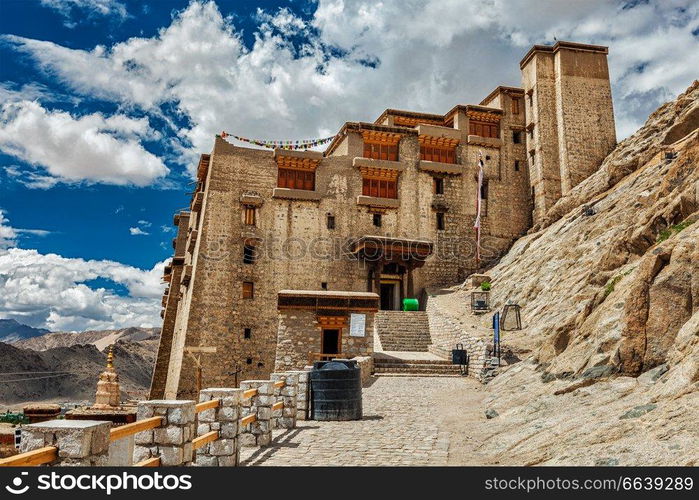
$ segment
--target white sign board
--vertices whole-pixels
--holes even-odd
[[[365,331],[366,315],[362,314],[350,313],[350,336],[355,337],[365,337]]]

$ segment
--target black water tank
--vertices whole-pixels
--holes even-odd
[[[311,387],[311,414],[313,420],[358,420],[362,418],[362,400],[361,371],[356,361],[351,360],[315,361],[313,369],[310,373]]]

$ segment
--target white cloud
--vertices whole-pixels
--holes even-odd
[[[173,103],[178,111],[190,118],[192,126],[178,130],[180,161],[191,162],[194,152],[210,151],[214,134],[224,129],[241,135],[272,139],[300,138],[331,135],[347,120],[372,120],[387,106],[443,113],[458,103],[476,103],[498,84],[519,85],[519,61],[532,43],[553,42],[553,38],[610,45],[610,64],[620,138],[639,126],[656,106],[685,89],[695,77],[699,61],[699,41],[692,33],[697,24],[699,7],[692,0],[622,4],[609,0],[592,0],[584,2],[539,1],[534,9],[530,2],[495,0],[383,0],[320,0],[309,24],[285,8],[275,12],[257,11],[259,25],[252,47],[246,49],[231,18],[223,18],[215,3],[195,1],[174,16],[172,23],[152,38],[134,38],[109,46],[98,46],[91,50],[70,49],[54,43],[10,36],[4,38],[33,57],[40,66],[82,94],[160,115],[162,103]]]
[[[0,208],[0,251],[7,248],[15,246],[20,236],[24,234],[28,234],[42,237],[51,234],[50,231],[39,229],[31,229],[15,228],[9,225],[9,220],[6,216],[6,213],[4,209]]]
[[[24,180],[34,187],[49,187],[57,182],[73,183],[83,181],[90,183],[102,183],[122,185],[130,184],[144,186],[167,174],[168,170],[160,159],[142,147],[139,140],[159,137],[158,133],[152,131],[147,118],[134,119],[120,114],[106,117],[99,113],[75,117],[66,112],[47,110],[36,101],[6,102],[0,109],[0,149],[32,165],[43,167],[40,171],[30,170],[24,172]]]
[[[143,230],[139,227],[130,227],[129,230],[130,234],[133,235],[148,235],[151,234]]]
[[[0,208],[0,250],[16,245],[17,232],[14,228],[9,225],[9,221],[5,215],[4,211]]]
[[[171,226],[165,225],[161,225],[161,231],[164,233],[173,233],[175,232],[175,228]]]
[[[144,227],[148,227],[152,226],[152,223],[146,220],[139,220],[138,223],[139,225]]]
[[[128,17],[128,13],[124,4],[118,0],[40,0],[42,5],[53,9],[66,18],[64,24],[68,27],[73,28],[79,23],[75,19],[85,18],[90,19],[101,16],[113,16],[120,20],[122,20]]]
[[[11,318],[23,323],[55,330],[73,330],[119,328],[130,326],[156,326],[160,324],[160,297],[165,286],[160,283],[165,262],[158,263],[149,271],[107,260],[89,260],[66,258],[53,254],[41,254],[34,250],[11,248],[0,252],[0,317]],[[121,296],[103,287],[91,287],[86,282],[100,278],[107,279],[128,289],[128,296]]]

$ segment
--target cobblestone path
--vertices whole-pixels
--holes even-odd
[[[362,421],[332,422],[299,421],[296,429],[275,431],[273,444],[265,448],[244,448],[241,452],[241,465],[281,466],[285,465],[308,466],[339,466],[344,465],[367,466],[447,465],[451,433],[442,425],[446,415],[453,415],[462,411],[478,411],[472,407],[473,392],[479,392],[480,384],[469,378],[415,377],[377,377],[370,386],[363,389],[363,407],[364,417]]]

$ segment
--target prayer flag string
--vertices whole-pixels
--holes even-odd
[[[304,150],[331,142],[336,136],[322,138],[298,140],[268,140],[252,139],[228,133],[224,131],[220,134],[223,139],[230,137],[239,141],[248,143],[267,148],[273,149],[277,148],[291,150]]]

